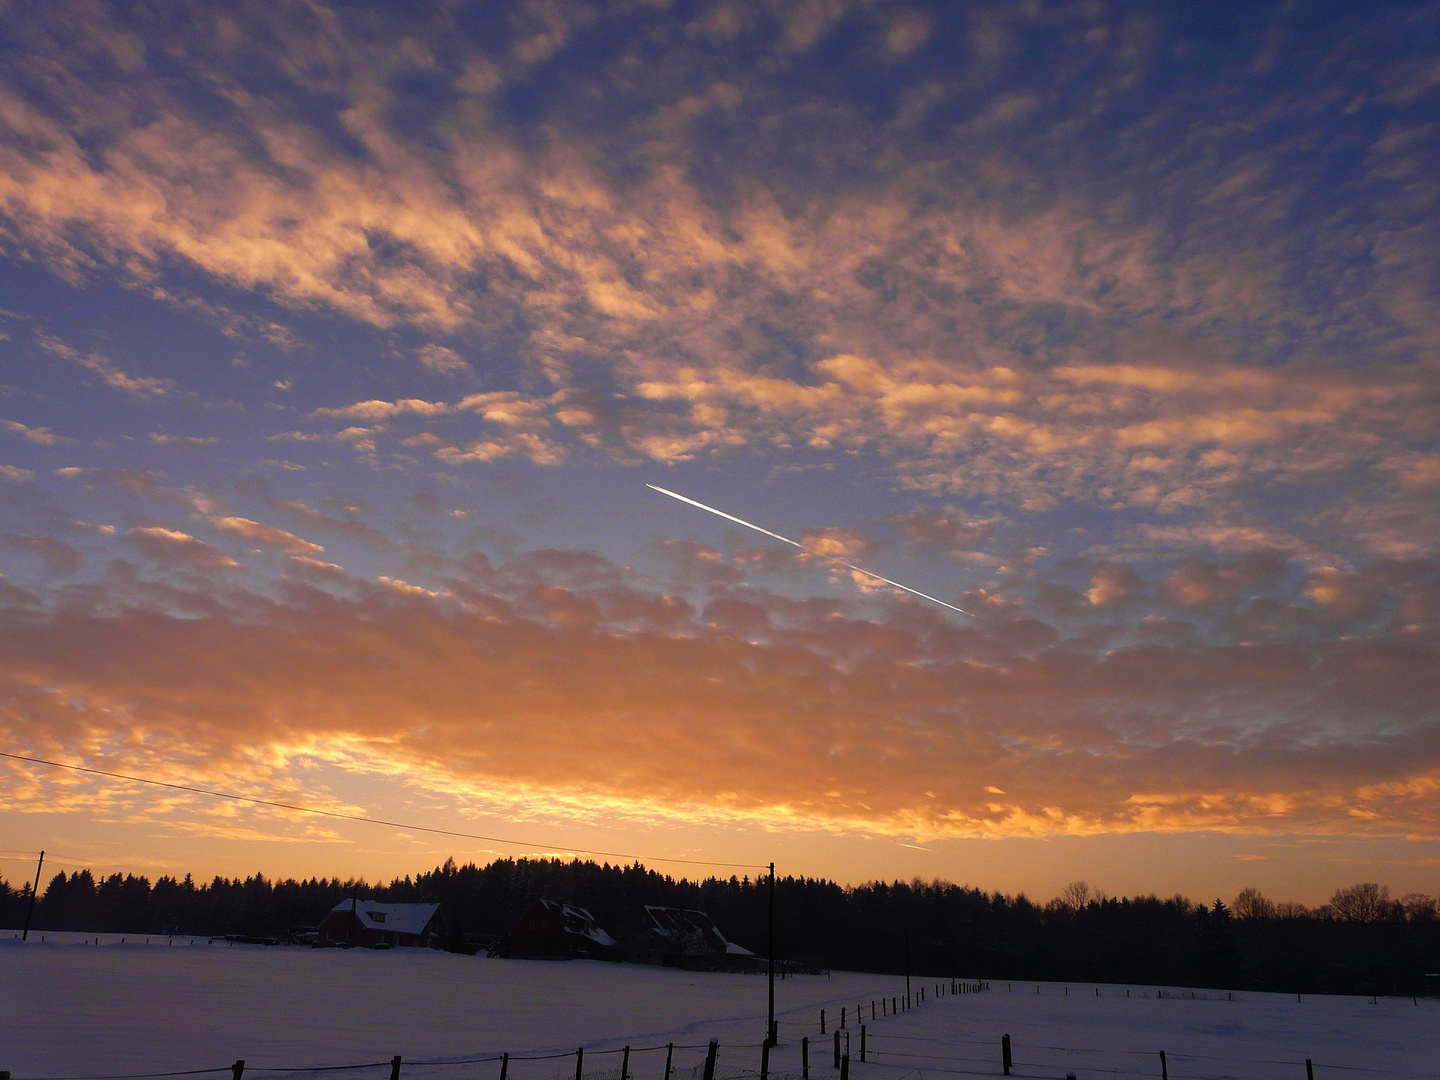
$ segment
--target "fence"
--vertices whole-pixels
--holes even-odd
[[[0,1069],[0,1080],[168,1080],[172,1078],[213,1076],[220,1080],[310,1076],[328,1073],[358,1073],[362,1080],[423,1080],[430,1076],[458,1076],[470,1080],[518,1080],[511,1067],[525,1063],[568,1062],[544,1080],[812,1080],[812,1075],[851,1080],[852,1063],[872,1080],[925,1080],[926,1073],[944,1077],[1014,1077],[1018,1080],[1049,1080],[1066,1077],[1130,1077],[1163,1080],[1235,1080],[1236,1058],[1168,1051],[1016,1043],[1007,1032],[981,1039],[945,1034],[906,1034],[871,1031],[873,1025],[908,1014],[930,1001],[932,986],[924,986],[912,993],[842,1005],[836,1014],[819,1009],[816,1026],[823,1040],[775,1041],[726,1045],[723,1059],[719,1040],[689,1044],[674,1043],[539,1053],[488,1053],[467,1057],[406,1060],[399,1055],[377,1061],[324,1065],[248,1066],[244,1059],[225,1065],[167,1072],[21,1077]],[[1242,1066],[1264,1068],[1244,1074],[1257,1080],[1402,1075],[1378,1069],[1294,1059],[1248,1057]],[[935,998],[989,992],[990,982],[933,983]],[[642,1056],[664,1051],[663,1067],[639,1068]],[[676,1055],[704,1050],[703,1062],[676,1064]],[[596,1059],[619,1059],[614,1067],[595,1069]],[[771,1061],[782,1048],[791,1061]],[[1156,991],[1155,998],[1181,997],[1166,991]],[[733,1063],[738,1054],[755,1068]]]

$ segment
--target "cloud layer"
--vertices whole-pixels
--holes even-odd
[[[924,838],[1219,830],[1241,833],[1435,837],[1440,430],[1436,12],[1420,6],[1321,14],[1278,5],[1219,10],[1202,26],[1185,7],[721,2],[663,6],[517,1],[500,5],[52,5],[0,14],[0,440],[0,724],[10,745],[156,772],[289,784],[308,761],[407,778],[498,804],[606,808],[642,820],[739,820],[788,828]],[[775,551],[720,532],[653,534],[622,497],[648,478],[685,490],[742,491],[811,554]],[[872,564],[976,615],[959,621],[836,568],[826,557]],[[8,795],[11,810],[79,804],[37,777]]]
[[[918,838],[1189,830],[1435,837],[1440,768],[1434,703],[1440,594],[1433,565],[1393,564],[1363,579],[1327,572],[1304,578],[1305,604],[1238,598],[1234,587],[1273,579],[1283,564],[1188,565],[1162,582],[1124,581],[1123,589],[1166,597],[1170,614],[1146,616],[1150,640],[1107,647],[1103,611],[1116,602],[1104,566],[1080,608],[1060,616],[1037,600],[968,598],[983,618],[959,628],[941,611],[894,595],[874,602],[794,599],[744,581],[746,558],[701,547],[677,552],[675,589],[646,588],[625,570],[584,551],[537,550],[496,566],[478,554],[427,576],[429,587],[386,576],[371,582],[298,552],[271,597],[226,582],[236,563],[216,547],[172,528],[135,529],[122,540],[179,576],[164,585],[119,562],[87,600],[46,613],[18,606],[6,618],[1,674],[6,742],[49,754],[81,753],[146,773],[262,778],[313,760],[425,779],[485,801],[529,793],[661,820],[699,814],[806,829],[853,830]],[[1208,641],[1187,614],[1200,605],[1222,610],[1232,640]]]

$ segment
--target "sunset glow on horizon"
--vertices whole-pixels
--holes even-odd
[[[752,874],[759,863],[847,882],[933,876],[1047,899],[1077,877],[1111,892],[1233,896],[1244,885],[1312,904],[1354,880],[1440,893],[1440,13],[1432,7],[795,2],[343,4],[49,4],[0,7],[0,751],[518,843],[419,834],[0,758],[0,878],[24,881],[40,848],[57,870],[392,877],[457,860],[612,851],[674,874]]]

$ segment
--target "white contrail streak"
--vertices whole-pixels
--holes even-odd
[[[660,486],[646,483],[646,487],[797,548],[837,565],[883,583],[971,618],[976,616],[956,606],[876,573],[854,565],[835,557],[811,551],[803,544],[740,518]]]

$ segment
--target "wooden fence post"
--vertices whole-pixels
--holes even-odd
[[[809,1037],[802,1037],[802,1080],[809,1080]]]
[[[1313,1064],[1311,1059],[1307,1058],[1305,1062],[1306,1066],[1306,1072],[1307,1080],[1314,1080]]]
[[[840,1029],[845,1029],[846,1027],[847,1011],[845,1007],[842,1007],[840,1015]]]
[[[850,1059],[848,1053],[842,1057],[840,1065],[840,1080],[848,1080]]]
[[[1011,1069],[1013,1064],[1011,1040],[1010,1034],[1006,1033],[1002,1035],[1001,1045],[1002,1053],[1002,1066],[1004,1075],[1010,1075]]]
[[[826,1034],[825,1011],[823,1008],[820,1012],[820,1034]]]
[[[862,1024],[860,1030],[860,1060],[863,1064],[867,1059],[867,1031],[866,1026]]]
[[[667,1054],[664,1075],[664,1080],[670,1080],[673,1052],[673,1042],[667,1044]]]
[[[718,1051],[718,1040],[712,1039],[709,1044],[704,1072],[704,1080],[714,1080],[716,1059]]]
[[[582,1080],[583,1056],[583,1046],[577,1048],[577,1060],[575,1076],[575,1080]]]
[[[509,1056],[508,1052],[502,1053],[501,1065],[500,1080],[507,1080],[508,1074],[508,1062]]]
[[[840,1040],[840,1034],[837,1029],[834,1033],[833,1048],[833,1066],[838,1069],[841,1061]]]
[[[232,1080],[241,1080],[245,1067],[245,1063],[244,1059],[237,1059],[231,1067],[232,1075]]]
[[[399,1080],[401,1071],[402,1059],[400,1055],[395,1055],[391,1061],[391,1069],[390,1080]]]
[[[768,1040],[762,1043],[761,1051],[760,1080],[768,1080],[770,1045]]]
[[[1168,1080],[1168,1064],[1165,1051],[1161,1050],[1159,1053],[1160,1061],[1162,1069],[1162,1080]]]
[[[630,1046],[626,1045],[623,1049],[621,1075],[620,1080],[628,1080],[629,1074],[628,1068],[630,1055]]]

